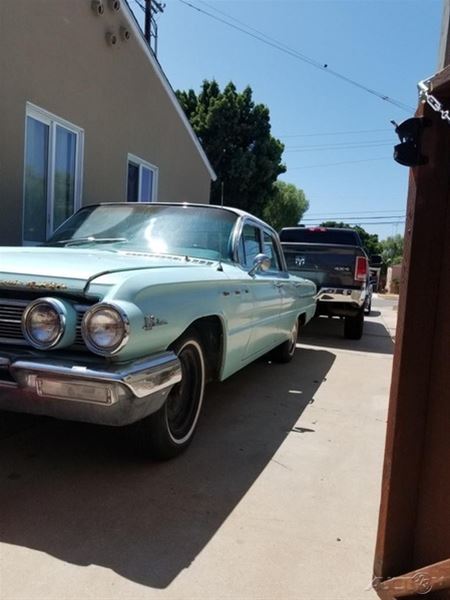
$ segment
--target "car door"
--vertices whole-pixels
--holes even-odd
[[[278,325],[283,341],[290,333],[294,323],[299,313],[298,300],[298,291],[294,285],[287,271],[280,246],[276,237],[271,231],[263,230],[263,251],[271,260],[271,267],[267,274],[271,276],[279,292],[281,301],[280,306]]]
[[[274,346],[283,339],[280,323],[282,297],[279,284],[280,274],[278,266],[273,266],[266,272],[259,271],[252,275],[248,275],[248,286],[253,299],[254,309],[250,339],[243,360],[249,359],[254,356],[260,355]],[[239,245],[239,260],[244,269],[248,272],[252,268],[255,257],[263,251],[264,245],[264,230],[255,222],[248,220],[244,224]]]
[[[286,261],[279,240],[272,235],[270,245],[266,242],[264,248],[266,254],[271,252],[276,255],[280,266],[280,271],[278,275],[278,284],[281,296],[280,328],[285,337],[289,335],[295,322],[299,315],[311,310],[312,297],[311,282],[305,280],[299,277],[296,277],[289,273],[286,265]]]

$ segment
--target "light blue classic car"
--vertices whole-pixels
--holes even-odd
[[[223,380],[259,357],[271,351],[273,360],[288,362],[294,355],[299,328],[314,316],[316,287],[309,281],[288,274],[277,234],[263,221],[236,209],[205,205],[113,203],[84,207],[66,221],[44,247],[0,248],[0,409],[132,428],[132,437],[144,451],[159,459],[171,458],[191,442],[201,410],[205,384],[210,379]]]

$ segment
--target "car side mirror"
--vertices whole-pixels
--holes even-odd
[[[251,276],[255,275],[259,271],[263,272],[267,272],[270,268],[271,264],[271,260],[266,254],[260,253],[254,258],[253,265],[248,274]]]

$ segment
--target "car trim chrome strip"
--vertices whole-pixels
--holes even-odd
[[[17,385],[24,388],[30,387],[26,382],[31,374],[36,377],[43,376],[51,377],[55,379],[77,381],[81,383],[101,383],[125,387],[136,398],[143,398],[150,395],[155,394],[180,382],[182,377],[180,361],[173,352],[162,352],[147,359],[123,365],[99,364],[80,364],[67,361],[50,359],[43,361],[38,361],[23,359],[12,361],[6,357],[0,356],[0,365],[9,372],[16,383],[0,379],[0,387],[11,387]]]

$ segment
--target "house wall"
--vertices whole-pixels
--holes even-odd
[[[386,288],[388,293],[392,293],[397,294],[399,293],[401,276],[402,274],[402,264],[398,265],[395,265],[388,267],[387,272]]]
[[[131,39],[111,48],[104,39],[107,31],[118,32],[121,24],[129,28],[123,0],[121,10],[116,13],[109,8],[108,0],[104,0],[105,11],[103,16],[97,16],[91,8],[91,0],[1,0],[0,9],[0,245],[22,243],[24,145],[26,102],[30,102],[84,129],[84,159],[82,204],[105,201],[126,201],[127,167],[127,153],[136,155],[159,168],[158,201],[209,202],[211,175],[186,127],[153,68],[136,34],[132,32]]]

